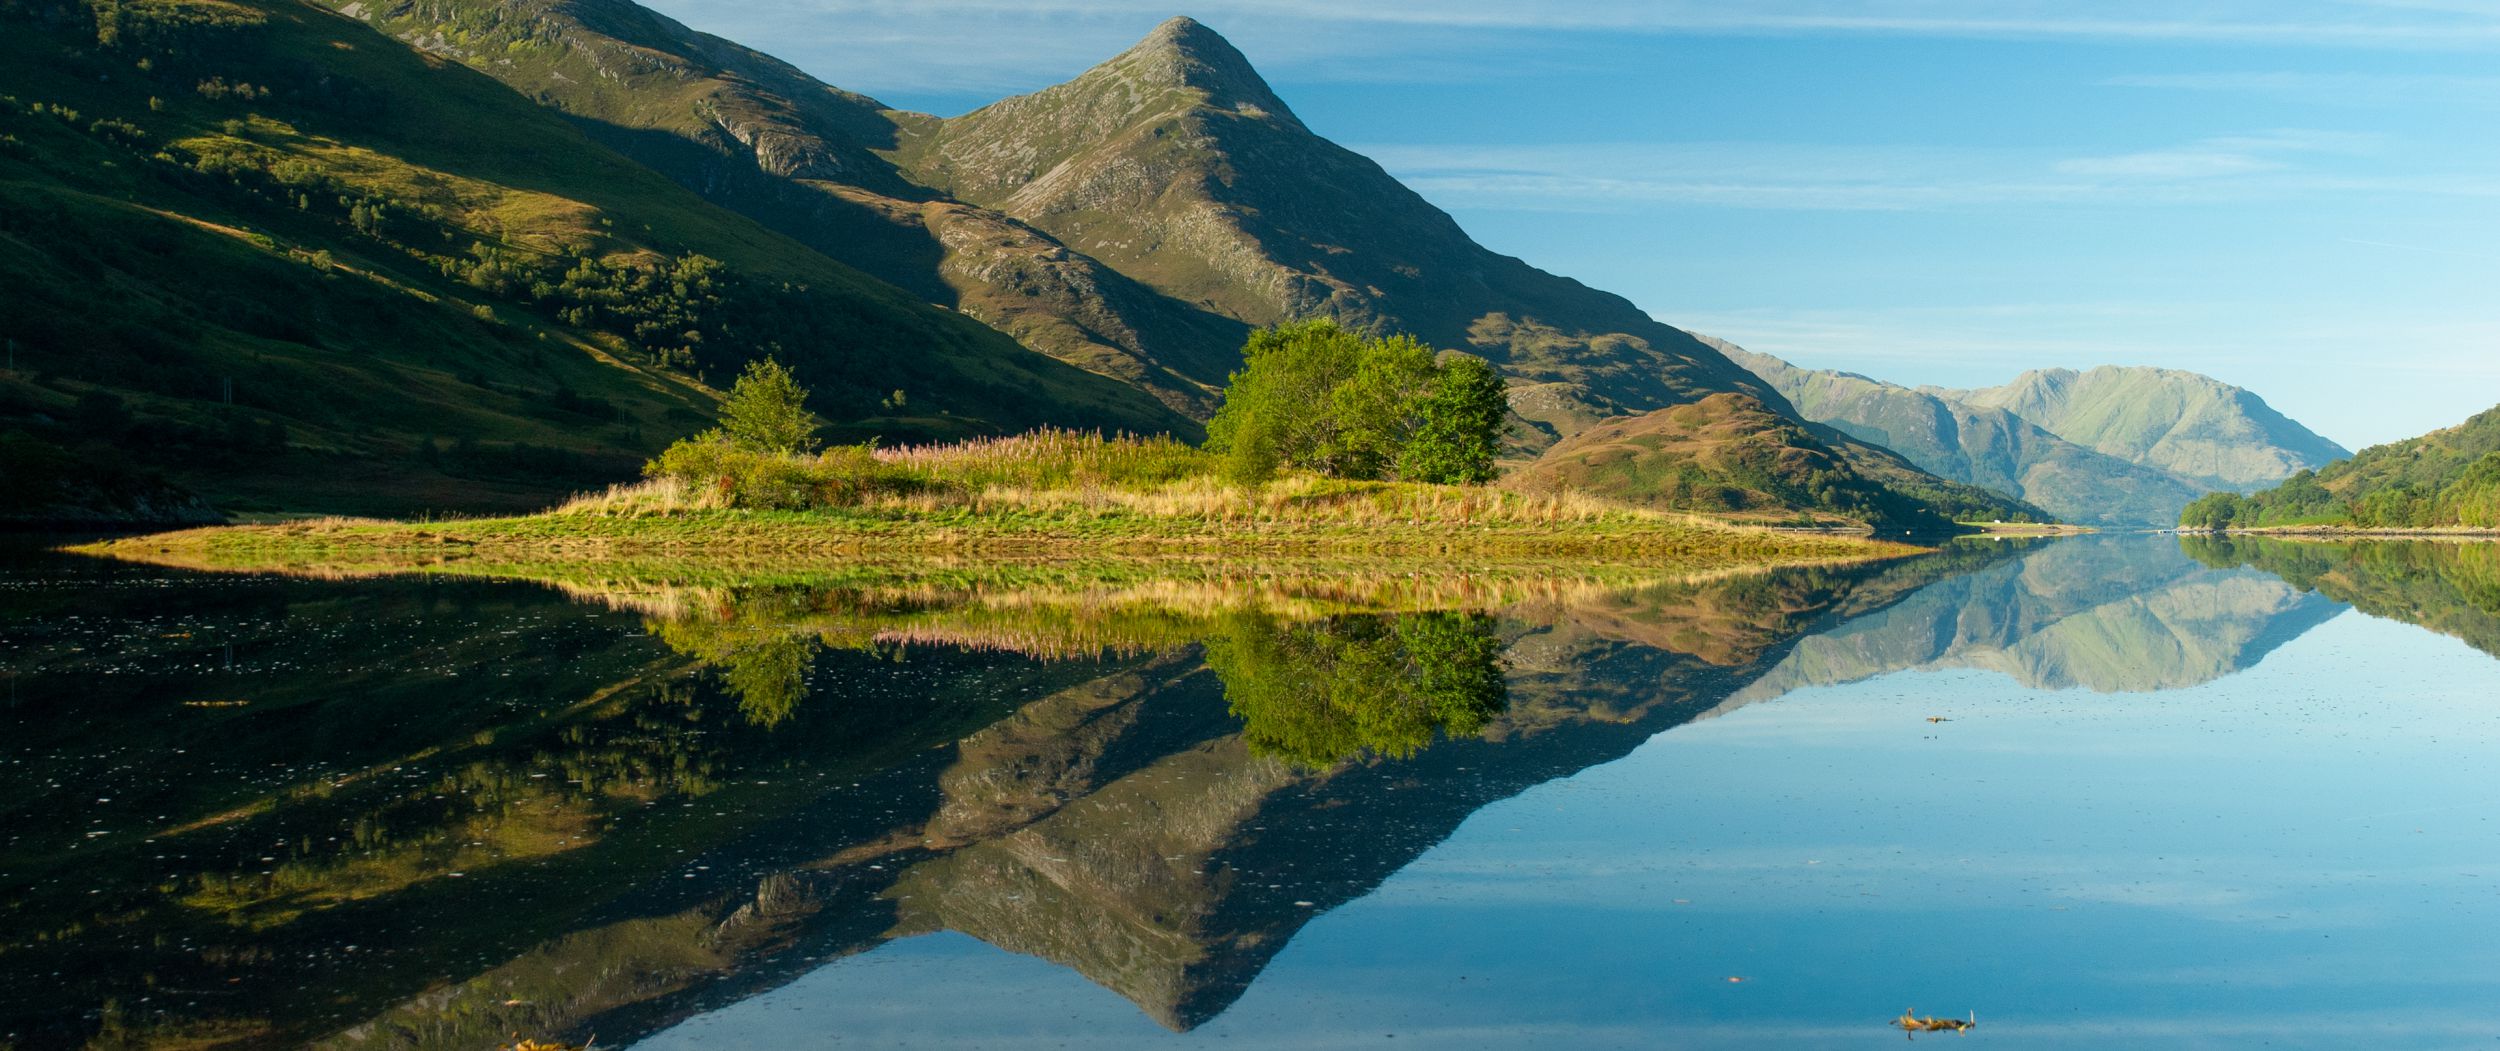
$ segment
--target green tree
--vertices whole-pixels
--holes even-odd
[[[2180,524],[2185,529],[2219,531],[2232,528],[2236,525],[2255,525],[2252,509],[2245,498],[2236,493],[2224,491],[2210,493],[2192,502],[2183,510]]]
[[[1432,350],[1409,336],[1361,340],[1354,372],[1328,393],[1327,414],[1333,418],[1329,441],[1315,450],[1309,465],[1334,477],[1375,481],[1388,476],[1416,431],[1418,407],[1433,389],[1438,374]]]
[[[1391,477],[1460,483],[1488,481],[1506,407],[1500,375],[1481,360],[1459,354],[1440,365],[1429,347],[1407,336],[1366,337],[1322,318],[1255,332],[1245,347],[1243,367],[1232,374],[1222,404],[1208,426],[1208,449],[1224,455],[1227,476],[1244,483],[1258,483],[1287,468],[1315,471],[1332,477],[1367,480]]]
[[[814,452],[819,444],[815,433],[821,421],[805,408],[807,393],[789,369],[770,358],[748,364],[722,405],[720,420],[722,433],[736,446],[759,451],[784,454]]]
[[[1430,483],[1472,485],[1491,481],[1495,475],[1495,460],[1508,411],[1506,385],[1499,373],[1483,360],[1470,355],[1453,354],[1439,366],[1429,393],[1417,403],[1415,431],[1398,460],[1398,472],[1403,478]]]
[[[1333,407],[1336,388],[1351,379],[1361,364],[1364,340],[1326,318],[1270,328],[1253,333],[1244,348],[1244,366],[1230,375],[1221,406],[1209,422],[1207,448],[1227,456],[1227,473],[1238,482],[1262,482],[1284,467],[1320,469],[1322,451],[1337,448],[1339,421]]]

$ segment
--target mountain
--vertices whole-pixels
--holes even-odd
[[[2462,528],[2487,529],[2500,527],[2500,407],[2455,426],[2411,439],[2373,447],[2316,471],[2303,470],[2275,488],[2245,496],[2224,492],[2202,498],[2184,512],[2180,522],[2191,528],[2218,529],[2316,525],[2374,529]]]
[[[1167,21],[1134,47],[1068,83],[949,119],[899,111],[815,80],[781,62],[619,0],[415,0],[395,4],[331,3],[426,52],[466,64],[572,116],[587,133],[726,206],[888,281],[990,323],[1033,349],[1146,391],[1178,412],[1205,417],[1249,327],[1326,314],[1355,327],[1411,332],[1439,346],[1483,353],[1513,377],[1517,451],[1529,456],[1594,423],[1732,392],[1756,399],[1768,418],[1791,415],[1777,394],[1691,336],[1650,319],[1626,301],[1480,248],[1453,221],[1368,161],[1312,133],[1237,50],[1206,26],[1184,18]],[[1915,466],[1835,431],[1784,427],[1806,458],[1838,455],[1871,487],[1893,489],[1909,505],[1938,499],[2020,516],[2006,501],[1926,477]]]
[[[1973,390],[1933,390],[1937,395],[1974,406],[2003,409],[2062,439],[2131,463],[2160,468],[2209,490],[2245,490],[2275,484],[2304,469],[2314,469],[2352,454],[2279,413],[2250,391],[2195,373],[2160,368],[2104,366],[2081,372],[2065,369],[2032,370],[2003,386]]]
[[[1130,49],[1068,82],[949,119],[903,117],[896,161],[923,183],[1017,218],[1167,294],[1257,326],[1325,314],[1351,326],[1408,332],[1435,346],[1473,350],[1498,364],[1524,386],[1551,385],[1551,397],[1523,400],[1530,419],[1556,439],[1602,418],[1634,414],[1723,392],[1746,393],[1778,406],[1777,394],[1689,335],[1652,320],[1627,301],[1483,249],[1450,218],[1365,158],[1311,132],[1230,43],[1198,22],[1175,17]]]
[[[796,367],[838,440],[952,437],[1050,424],[1195,435],[1251,326],[1322,314],[1488,356],[1514,383],[1516,452],[1531,455],[1593,424],[1734,395],[1767,424],[1744,437],[1784,446],[1774,462],[1840,460],[1832,485],[1712,478],[1774,500],[1876,490],[1918,519],[2033,514],[1831,429],[1799,423],[1781,396],[1710,347],[1613,296],[1488,251],[1373,163],[1312,133],[1221,36],[1181,18],[1077,80],[950,119],[903,113],[621,0],[417,0],[328,4],[20,0],[33,29],[6,42],[0,190],[13,195],[3,268],[22,284],[19,368],[0,384],[0,459],[48,480],[40,504],[170,518],[193,490],[230,509],[514,510],[631,475],[653,449],[702,425],[719,385],[750,360],[774,353]]]
[[[1966,402],[1934,390],[1914,390],[1851,373],[1800,368],[1774,357],[1704,337],[1733,360],[1768,381],[1803,415],[1899,453],[1924,470],[1944,478],[1991,489],[2034,503],[2061,520],[2105,526],[2167,526],[2177,521],[2178,512],[2208,488],[2161,469],[2139,464],[2067,441],[2005,409]]]
[[[11,368],[0,376],[0,461],[49,481],[11,492],[16,517],[183,517],[186,489],[226,507],[383,512],[530,508],[582,488],[631,477],[649,452],[705,423],[717,384],[753,358],[775,353],[797,368],[839,436],[954,436],[1056,424],[1194,433],[1196,424],[1131,386],[1037,355],[991,327],[878,279],[707,201],[494,80],[413,52],[353,21],[279,0],[171,0],[146,5],[20,0],[0,55],[0,277]]]
[[[1690,416],[1740,424],[1674,436],[1682,444],[1716,444],[1740,437],[1755,450],[1681,461],[1706,484],[1673,492],[1637,488],[1615,494],[1641,502],[1715,510],[1721,503],[1678,503],[1675,492],[1742,490],[1784,506],[1866,516],[1876,503],[1920,508],[1921,521],[1972,513],[2029,518],[2038,510],[1929,476],[1899,457],[1833,430],[1804,426],[1780,395],[1695,336],[1656,321],[1622,298],[1482,248],[1450,218],[1373,163],[1309,130],[1235,47],[1195,20],[1165,21],[1136,46],[1068,82],[950,119],[905,117],[895,159],[919,181],[1030,224],[1164,293],[1253,325],[1326,314],[1354,326],[1411,333],[1434,345],[1476,352],[1505,370],[1524,451],[1546,450],[1607,420],[1655,431]],[[1718,472],[1717,462],[1817,462],[1842,461],[1828,479],[1739,477]],[[1884,500],[1830,502],[1822,494],[1890,490]]]

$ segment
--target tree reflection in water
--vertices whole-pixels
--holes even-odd
[[[1246,611],[1226,616],[1206,643],[1205,660],[1221,681],[1230,711],[1244,722],[1244,735],[1254,752],[1321,769],[1365,753],[1403,760],[1430,744],[1436,733],[1453,737],[1474,736],[1507,707],[1508,692],[1493,618],[1478,613],[1436,612],[1388,616],[1344,616],[1287,624],[1264,612]]]

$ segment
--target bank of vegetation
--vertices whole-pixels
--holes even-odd
[[[2500,407],[2455,426],[2411,439],[2373,447],[2316,471],[2304,470],[2277,487],[2247,495],[2221,491],[2198,499],[2183,511],[2181,527],[2194,531],[2441,532],[2500,532]]]

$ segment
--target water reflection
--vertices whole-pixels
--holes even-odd
[[[2271,650],[2343,611],[2340,603],[2264,571],[2192,558],[2175,543],[2141,537],[2095,535],[2047,544],[1965,544],[1963,571],[1895,606],[1806,641],[1778,668],[1735,698],[1734,705],[1778,697],[1798,688],[1856,682],[1901,671],[1970,668],[1999,672],[2034,690],[2084,688],[2103,693],[2173,690],[2208,682],[2253,665]]]
[[[1966,542],[1904,562],[1646,581],[1515,574],[1204,573],[1178,580],[1085,571],[1005,586],[668,575],[532,586],[402,578],[332,582],[34,564],[15,572],[0,632],[11,690],[0,946],[0,1027],[25,1044],[476,1047],[520,1033],[618,1041],[906,936],[947,929],[1072,968],[1177,1031],[1222,1014],[1307,922],[1377,887],[1487,804],[1623,756],[1658,732],[1735,705],[1905,668],[1986,667],[2036,685],[2147,690],[2226,676],[2354,602],[2491,645],[2496,611],[2490,548],[2350,549],[2091,537],[2061,542]]]
[[[2373,615],[2413,624],[2459,639],[2485,652],[2500,656],[2500,543],[2472,540],[2401,539],[2357,541],[2290,540],[2265,537],[2192,537],[2182,540],[2187,553],[2206,564],[2222,567],[2251,567],[2275,575],[2305,593],[2313,593]]]

